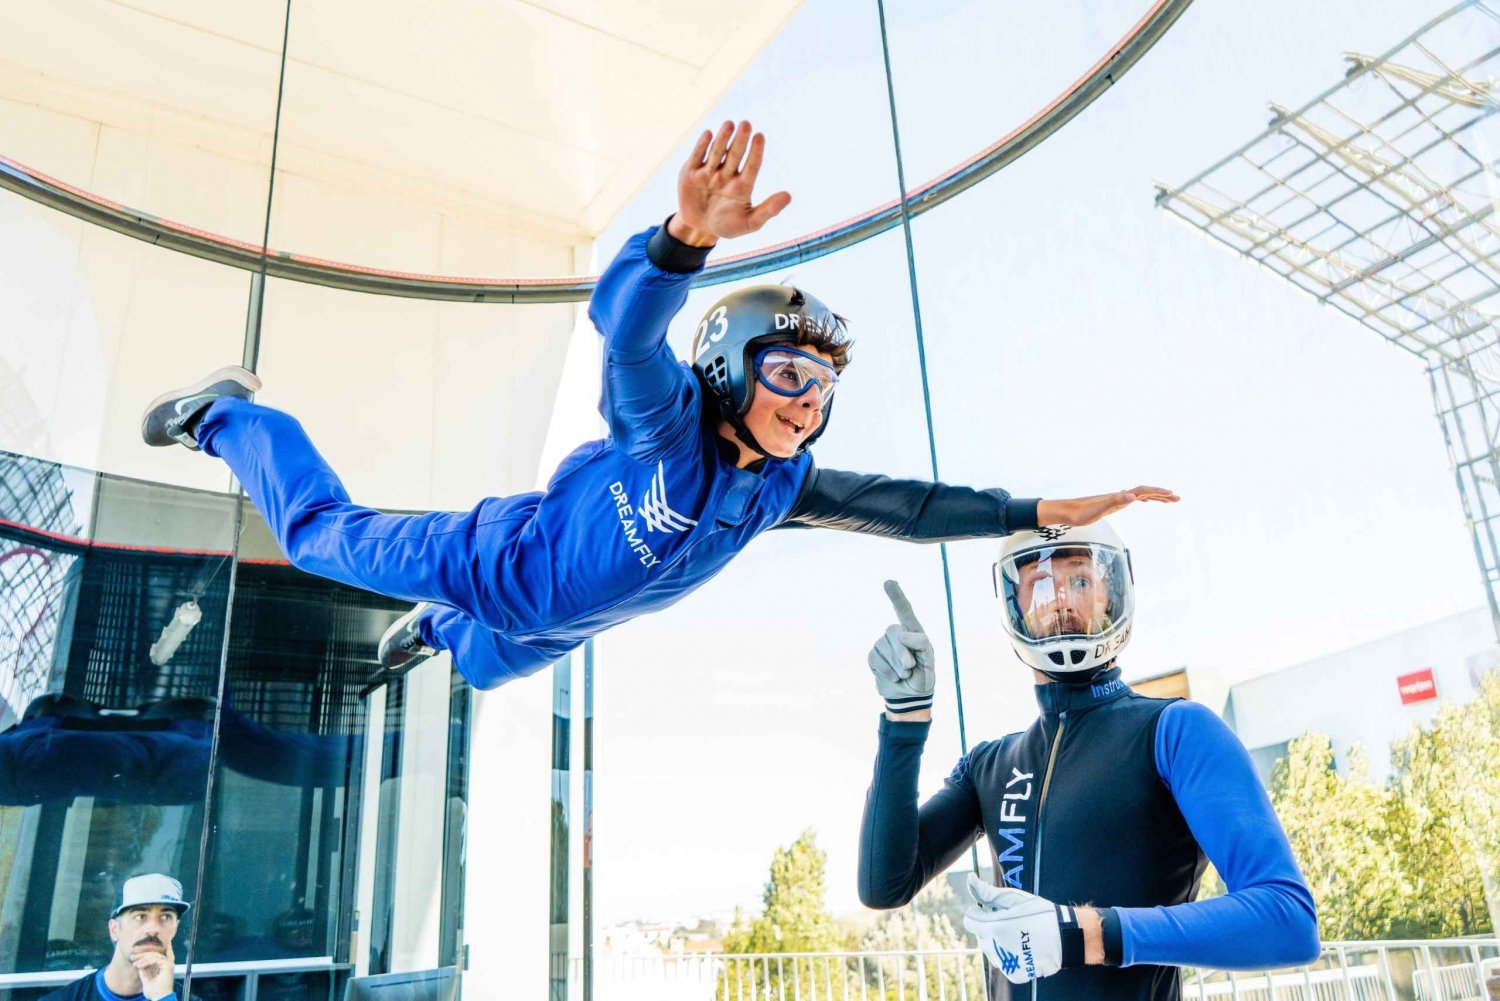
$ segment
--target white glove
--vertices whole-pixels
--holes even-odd
[[[1060,922],[1065,919],[1077,926],[1072,907],[1061,908],[1048,900],[1015,888],[991,886],[971,872],[968,877],[968,890],[976,902],[965,914],[964,926],[978,938],[980,948],[988,960],[1011,982],[1019,985],[1057,972],[1063,967],[1063,950]]]
[[[899,624],[890,625],[869,653],[868,664],[876,680],[877,690],[885,702],[887,712],[896,715],[931,709],[935,684],[935,664],[932,644],[915,615],[899,584],[889,579],[883,586],[897,614]]]

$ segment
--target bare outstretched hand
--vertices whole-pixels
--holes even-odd
[[[1037,519],[1039,525],[1053,525],[1057,524],[1079,527],[1089,525],[1138,501],[1177,502],[1180,498],[1169,489],[1150,486],[1139,486],[1129,490],[1080,498],[1061,500],[1042,500],[1038,505]]]
[[[703,131],[679,174],[679,207],[668,226],[671,235],[682,242],[696,246],[710,246],[720,240],[756,232],[790,203],[791,195],[784,191],[773,194],[758,204],[753,202],[753,190],[764,156],[765,136],[754,132],[749,121],[725,122],[716,133]]]

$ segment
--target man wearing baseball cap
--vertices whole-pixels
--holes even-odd
[[[115,946],[110,962],[102,968],[43,996],[42,1001],[160,1001],[177,998],[173,975],[175,961],[172,945],[181,917],[191,906],[184,898],[180,881],[162,874],[152,873],[133,876],[124,882],[109,921],[109,931]]]

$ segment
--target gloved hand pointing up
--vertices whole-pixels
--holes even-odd
[[[893,719],[931,708],[935,683],[935,663],[932,645],[898,583],[892,579],[884,583],[885,590],[896,612],[898,623],[889,626],[870,652],[868,662],[876,681],[877,690],[884,700],[887,714]]]

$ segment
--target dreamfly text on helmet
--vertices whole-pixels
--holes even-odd
[[[1131,637],[1131,627],[1128,625],[1115,636],[1097,645],[1094,652],[1094,659],[1096,660],[1107,657],[1117,652],[1124,647]]]
[[[609,485],[609,489],[614,499],[623,535],[629,546],[637,555],[642,565],[649,568],[662,562],[641,538],[636,529],[635,510],[629,502],[626,489],[619,480]]]
[[[776,313],[774,317],[774,331],[795,331],[804,330],[817,335],[830,334],[834,332],[830,327],[826,327],[816,316],[793,313]]]

